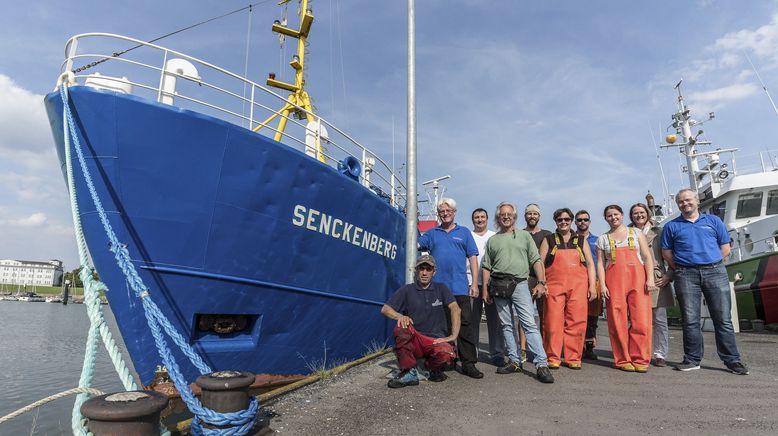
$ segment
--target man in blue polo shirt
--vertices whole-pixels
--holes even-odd
[[[730,371],[736,374],[745,375],[749,373],[747,367],[742,363],[737,347],[731,317],[731,297],[728,276],[722,260],[730,253],[730,238],[725,226],[719,217],[699,212],[699,200],[696,193],[690,189],[683,189],[674,196],[681,215],[665,225],[661,240],[662,256],[675,271],[674,284],[682,315],[684,355],[684,361],[674,368],[681,371],[690,371],[700,369],[700,362],[703,356],[703,339],[700,322],[701,299],[704,295],[714,326],[718,355]]]
[[[381,314],[398,322],[394,330],[395,344],[394,348],[401,372],[387,384],[391,388],[400,388],[412,385],[418,385],[418,377],[416,369],[416,357],[426,358],[425,364],[430,371],[429,381],[440,382],[446,379],[443,369],[453,363],[456,357],[452,343],[457,337],[460,326],[460,310],[450,290],[444,283],[431,282],[436,270],[436,262],[433,256],[423,255],[416,260],[416,283],[406,285],[397,290],[382,307]],[[451,328],[449,329],[446,308],[450,311]]]
[[[440,222],[439,226],[431,229],[418,239],[419,250],[428,251],[435,257],[437,264],[437,280],[447,285],[451,290],[461,311],[461,326],[457,342],[459,357],[462,363],[462,371],[465,375],[475,378],[482,378],[483,374],[476,368],[477,356],[477,339],[474,334],[473,324],[481,320],[474,320],[471,299],[479,297],[479,293],[476,282],[468,286],[465,258],[472,277],[478,277],[477,257],[479,253],[474,239],[469,229],[455,224],[456,208],[456,202],[449,198],[442,198],[437,205],[437,211]]]

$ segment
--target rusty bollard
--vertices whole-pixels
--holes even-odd
[[[158,435],[160,431],[160,413],[168,405],[168,397],[164,394],[152,391],[130,391],[104,395],[92,398],[85,402],[81,407],[81,414],[89,420],[88,425],[88,430],[97,436],[131,435],[135,436]]]
[[[255,381],[255,375],[249,372],[233,371],[220,371],[198,377],[195,382],[202,389],[201,400],[203,406],[220,413],[236,412],[247,409],[250,403],[249,386]],[[229,426],[217,426],[202,422],[203,428],[216,429],[229,428]],[[249,434],[258,434],[259,429],[256,424]]]

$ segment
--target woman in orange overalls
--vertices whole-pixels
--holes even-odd
[[[597,265],[602,294],[607,301],[606,309],[609,334],[616,368],[624,371],[645,373],[648,369],[651,357],[652,321],[652,306],[651,291],[655,289],[653,269],[653,261],[645,236],[639,231],[625,226],[623,222],[623,211],[617,204],[605,207],[604,216],[611,229],[597,239]]]
[[[581,237],[571,231],[573,212],[567,208],[555,210],[553,217],[557,225],[556,232],[544,238],[539,249],[540,258],[545,261],[547,287],[548,293],[545,299],[543,323],[543,345],[548,358],[548,367],[554,369],[560,366],[562,353],[564,353],[565,363],[570,369],[580,369],[586,328],[588,309],[588,301],[596,298],[595,273],[590,247],[585,238]]]

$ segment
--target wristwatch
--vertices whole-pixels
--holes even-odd
[[[542,285],[545,286],[546,286],[546,281],[544,280],[538,280],[537,283]]]

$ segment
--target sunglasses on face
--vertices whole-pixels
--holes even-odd
[[[431,266],[427,265],[421,265],[417,267],[420,271],[432,271],[435,269]]]
[[[576,222],[588,222],[591,220],[588,218],[576,218]]]
[[[564,222],[571,222],[572,220],[571,218],[567,217],[563,217],[561,218],[557,218],[555,221],[559,223]]]

